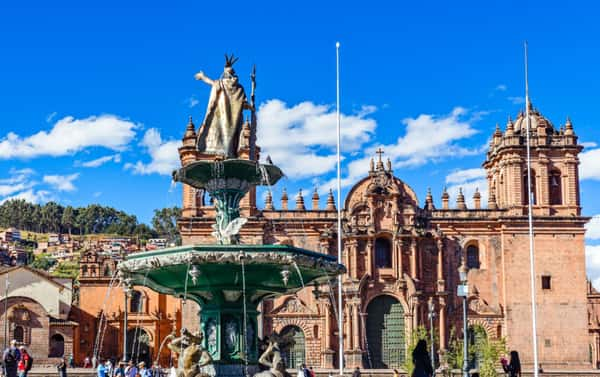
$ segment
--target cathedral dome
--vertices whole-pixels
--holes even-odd
[[[545,117],[536,109],[535,109],[530,102],[529,109],[530,127],[533,132],[537,131],[541,128],[544,128],[548,134],[552,133],[554,129],[552,123]],[[524,133],[527,127],[526,112],[521,111],[514,122],[514,133],[520,133],[522,129]]]

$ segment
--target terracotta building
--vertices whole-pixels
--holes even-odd
[[[525,365],[532,362],[529,242],[527,222],[525,115],[520,112],[515,121],[509,120],[504,130],[496,127],[483,166],[487,174],[488,203],[482,203],[479,192],[475,193],[473,208],[468,208],[462,191],[453,201],[444,189],[441,208],[436,208],[430,191],[421,201],[409,185],[394,173],[391,163],[380,155],[371,160],[367,175],[351,188],[343,203],[343,242],[342,259],[349,271],[343,278],[344,323],[343,330],[347,367],[379,368],[398,367],[403,364],[410,335],[418,326],[428,327],[428,301],[432,299],[435,315],[434,327],[442,349],[447,347],[452,328],[462,328],[462,300],[456,296],[459,265],[467,264],[470,290],[468,300],[470,328],[480,327],[489,338],[505,337],[510,348],[518,350]],[[539,358],[546,369],[590,367],[584,240],[584,225],[588,219],[582,216],[579,198],[578,155],[582,149],[569,119],[562,127],[556,127],[537,110],[531,107],[532,194],[535,234],[535,254]],[[289,197],[285,190],[279,201],[267,193],[264,209],[257,207],[254,189],[242,202],[242,215],[250,219],[241,232],[242,242],[248,244],[292,243],[296,246],[336,255],[336,204],[331,193],[322,199],[316,191],[305,199],[302,192]],[[318,367],[336,366],[337,334],[334,289],[322,286],[307,288],[297,295],[265,302],[262,308],[262,331],[266,334],[274,330],[293,332],[297,343],[287,356],[290,367],[302,362]],[[183,185],[183,213],[179,226],[184,244],[215,243],[211,235],[215,212],[202,191]],[[190,119],[179,152],[183,166],[209,156],[198,154],[195,147],[196,129]],[[254,144],[255,134],[248,122],[242,132],[239,154],[242,158],[259,159],[260,148]]]
[[[124,348],[124,334],[125,312],[127,310],[127,359],[131,359],[149,362],[158,359],[162,365],[170,365],[171,354],[165,347],[161,348],[164,338],[182,325],[182,301],[178,298],[157,293],[145,287],[132,287],[127,293],[127,302],[123,287],[114,274],[119,258],[115,258],[113,254],[94,251],[90,251],[80,259],[79,292],[79,303],[70,317],[79,324],[78,339],[78,348],[75,359],[78,364],[83,363],[84,359],[96,355],[101,358],[122,359]],[[197,312],[197,305],[190,303],[185,306],[188,312]],[[193,316],[189,313],[184,318]]]
[[[76,352],[77,345],[75,340],[78,324],[68,319],[72,312],[72,282],[68,279],[61,279],[52,277],[40,271],[24,266],[0,269],[0,284],[3,294],[0,306],[0,344],[5,345],[14,339],[21,345],[25,345],[35,359],[37,365],[51,364],[55,365],[61,357],[70,355]]]

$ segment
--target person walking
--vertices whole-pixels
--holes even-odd
[[[399,371],[398,373],[397,369],[393,369],[393,377],[399,377]]]
[[[31,370],[33,362],[33,358],[28,353],[25,347],[23,345],[19,348],[21,356],[17,368],[19,377],[27,377],[28,372]]]
[[[21,357],[20,352],[16,345],[17,344],[16,340],[11,340],[10,347],[5,350],[3,354],[4,373],[5,377],[17,377],[18,364]]]
[[[502,365],[505,372],[506,373],[507,373],[509,377],[521,377],[521,366],[519,356],[517,351],[514,350],[510,352],[510,361],[509,363],[503,362]]]
[[[67,377],[67,362],[65,358],[62,358],[60,362],[57,366],[59,377]]]
[[[73,354],[71,354],[69,355],[68,364],[70,368],[74,368],[75,366],[74,362],[74,358]]]
[[[306,368],[305,364],[301,364],[298,369],[297,376],[298,377],[307,377],[309,376],[305,375],[305,368]]]
[[[427,350],[427,344],[425,340],[421,338],[418,342],[415,348],[412,353],[412,357],[414,368],[412,373],[412,377],[430,377],[433,375],[433,371],[429,354]]]
[[[352,375],[352,377],[361,377],[360,367],[359,369],[358,365],[353,372]]]

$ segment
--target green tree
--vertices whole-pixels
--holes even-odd
[[[154,210],[154,215],[152,220],[152,224],[156,232],[159,236],[164,237],[179,244],[180,238],[179,232],[177,226],[177,221],[180,216],[181,218],[181,209],[175,206],[170,208],[165,208],[158,210],[159,209]]]
[[[51,274],[52,276],[60,278],[67,278],[75,280],[78,278],[79,272],[79,264],[76,262],[72,262],[66,261],[59,263]]]
[[[412,357],[412,353],[420,340],[425,340],[428,345],[428,349],[430,349],[430,338],[428,330],[423,326],[418,326],[417,329],[412,331],[409,341],[405,360],[404,364],[404,368],[410,376],[413,373],[414,365]],[[435,355],[429,355],[433,358]]]
[[[72,229],[76,221],[75,218],[75,212],[72,206],[68,206],[64,209],[61,220],[61,224],[63,228],[68,230],[69,235],[71,235],[72,231]]]
[[[46,271],[56,264],[56,260],[49,255],[44,253],[36,256],[35,257],[33,262],[31,265],[32,268],[34,268]]]

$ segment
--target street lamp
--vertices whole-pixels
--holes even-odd
[[[458,269],[459,276],[460,280],[460,284],[457,288],[457,296],[463,297],[463,377],[469,377],[468,360],[468,338],[467,319],[467,309],[468,287],[468,269],[464,261]]]
[[[428,301],[428,317],[430,321],[430,338],[431,358],[431,362],[433,373],[434,376],[435,374],[435,359],[434,336],[433,334],[434,330],[435,307],[433,300],[433,297],[430,297]]]

